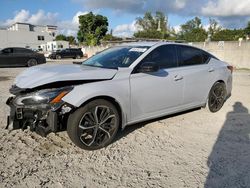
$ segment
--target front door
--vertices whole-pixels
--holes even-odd
[[[177,64],[177,56],[176,49],[175,45],[169,45],[171,44],[158,47],[148,54],[137,67],[141,64],[147,62],[153,62],[159,64],[160,70],[156,72],[152,73],[142,73],[135,71],[131,74],[130,78],[131,96],[131,122],[149,119],[152,117],[163,115],[168,113],[172,111],[176,111],[182,103],[183,97],[183,78],[178,69]]]

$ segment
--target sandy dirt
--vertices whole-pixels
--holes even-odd
[[[123,132],[119,134],[115,142],[106,148],[96,151],[83,151],[72,144],[65,132],[49,135],[46,139],[28,130],[23,131],[19,130],[10,132],[4,129],[6,125],[6,117],[10,109],[4,104],[9,95],[8,90],[17,74],[25,68],[12,68],[10,69],[0,69],[0,187],[179,187],[250,187],[250,117],[249,113],[250,107],[250,72],[244,71],[238,71],[234,73],[233,91],[232,96],[225,104],[220,112],[212,114],[203,109],[188,112],[128,127]]]

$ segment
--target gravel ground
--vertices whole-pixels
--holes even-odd
[[[0,69],[0,177],[0,187],[179,187],[250,187],[250,117],[249,113],[250,107],[250,72],[244,71],[238,71],[234,73],[233,93],[220,112],[213,114],[203,109],[188,112],[128,127],[118,135],[117,140],[107,148],[96,151],[84,151],[73,145],[65,132],[57,134],[50,134],[46,139],[27,130],[23,131],[19,130],[9,132],[3,128],[6,126],[6,117],[9,111],[5,102],[9,95],[8,90],[17,74],[25,68],[11,68],[9,69]]]

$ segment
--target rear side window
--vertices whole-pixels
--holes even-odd
[[[178,47],[179,55],[179,66],[184,66],[197,65],[204,64],[202,52],[201,50],[195,48],[184,46],[180,46]]]
[[[155,49],[146,56],[142,61],[143,62],[153,62],[158,64],[160,68],[168,68],[177,67],[177,62],[176,49],[175,45],[164,45]]]
[[[33,51],[28,49],[22,48],[14,48],[14,53],[33,53]]]

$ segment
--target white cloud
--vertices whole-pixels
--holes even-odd
[[[250,0],[220,0],[216,1],[209,1],[202,9],[202,14],[209,16],[219,16],[223,17],[230,16],[230,17],[235,16],[250,16]]]
[[[133,23],[127,24],[117,25],[114,29],[113,34],[114,36],[125,37],[130,37],[135,33],[133,32],[137,32],[139,29],[140,28],[136,25],[136,21],[131,22]]]
[[[27,10],[23,9],[21,10],[16,12],[14,17],[12,19],[8,19],[2,23],[4,24],[2,25],[6,26],[10,25],[16,22],[22,22],[34,24],[55,24],[57,21],[58,13],[49,13],[51,12],[46,13],[42,10],[38,10],[35,14],[29,14],[31,13]]]
[[[175,4],[174,4],[177,10],[178,9],[183,9],[186,5],[186,0],[175,0]]]
[[[111,9],[117,12],[124,12],[137,14],[141,14],[147,11],[162,11],[168,13],[172,13],[181,10],[191,4],[187,2],[193,2],[194,0],[153,0],[155,1],[149,0],[107,0],[103,1],[97,0],[77,0],[76,2],[80,3],[85,7],[92,9],[106,8]],[[195,2],[197,3],[192,3],[192,5],[188,7],[190,8],[188,9],[195,9],[195,5],[204,0],[195,0]]]
[[[77,34],[78,29],[79,25],[79,18],[77,18],[81,15],[87,14],[89,12],[83,12],[79,11],[73,16],[72,20],[67,20],[58,22],[57,24],[59,31],[59,33],[66,35],[71,35],[76,36]]]

